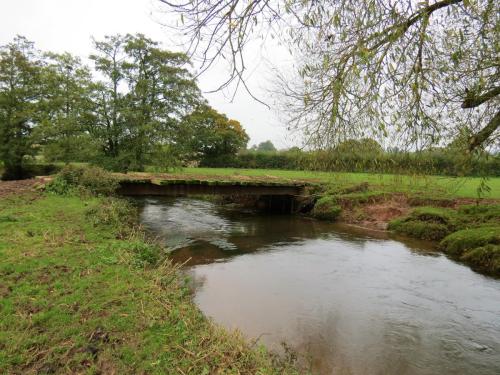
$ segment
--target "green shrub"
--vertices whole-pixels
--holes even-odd
[[[79,182],[80,186],[82,186],[92,193],[98,195],[112,195],[116,190],[119,186],[118,180],[110,173],[100,168],[96,167],[91,167],[89,168],[85,168],[80,178]]]
[[[337,219],[341,212],[341,207],[337,203],[336,197],[330,196],[326,196],[319,199],[316,203],[312,211],[312,215],[316,218],[324,220],[333,220]]]
[[[461,260],[468,263],[474,268],[495,274],[500,274],[500,245],[489,244],[487,245],[470,250],[466,251],[461,257]]]
[[[56,176],[52,181],[45,185],[45,191],[48,193],[58,195],[68,195],[73,193],[76,191],[75,187],[69,184],[65,179],[60,176]]]
[[[97,195],[111,195],[115,192],[119,185],[118,180],[110,173],[98,167],[85,167],[68,165],[64,167],[50,183],[46,185],[46,191],[56,194],[63,195],[71,194],[77,192],[86,192]]]
[[[461,256],[465,251],[491,244],[500,244],[500,226],[485,226],[476,228],[460,230],[449,235],[441,241],[441,246],[447,254],[457,256]]]

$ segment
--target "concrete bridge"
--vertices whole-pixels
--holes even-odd
[[[269,211],[274,211],[286,213],[300,212],[310,198],[307,192],[309,184],[301,181],[278,180],[274,181],[259,179],[230,177],[226,178],[215,178],[211,176],[206,178],[194,177],[178,177],[174,176],[162,177],[147,177],[143,175],[120,175],[120,187],[117,193],[127,196],[182,196],[205,195],[219,195],[232,197],[237,202],[239,197],[246,197],[246,202],[253,202],[254,207]]]

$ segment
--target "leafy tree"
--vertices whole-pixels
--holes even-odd
[[[239,151],[246,148],[249,138],[247,134],[239,122],[235,120],[229,119],[223,114],[219,113],[214,109],[206,105],[201,105],[196,110],[184,117],[181,129],[179,133],[178,144],[183,146],[184,155],[189,160],[197,160],[204,164],[209,164],[218,159],[233,157]]]
[[[320,147],[329,147],[346,139],[380,135],[393,136],[400,146],[415,145],[421,148],[431,144],[442,143],[466,127],[472,132],[467,144],[469,151],[498,141],[500,122],[499,97],[500,91],[499,38],[500,2],[493,0],[417,0],[395,1],[383,0],[335,1],[297,0],[286,1],[230,0],[224,2],[159,0],[181,16],[180,29],[191,37],[189,46],[202,57],[202,69],[208,68],[219,59],[228,59],[232,66],[230,77],[221,87],[227,87],[234,81],[245,84],[246,63],[244,51],[251,40],[271,35],[290,48],[299,65],[297,77],[280,77],[285,107],[290,114],[291,127],[304,133],[307,143]]]
[[[44,145],[43,151],[46,160],[67,162],[74,161],[89,161],[96,152],[94,143],[88,131],[89,125],[93,123],[94,119],[91,112],[93,105],[91,100],[92,84],[92,78],[90,70],[81,63],[80,59],[68,53],[61,54],[47,53],[45,57],[47,61],[47,66],[44,70],[43,75],[44,90],[47,94],[40,105],[43,116],[41,123],[36,129],[36,137],[39,143]]]
[[[273,143],[269,140],[268,141],[262,142],[257,145],[256,149],[257,151],[268,152],[273,152],[277,151]]]
[[[160,48],[159,44],[140,34],[134,35],[106,37],[104,41],[93,41],[97,52],[90,57],[95,61],[96,70],[102,74],[104,81],[96,85],[94,99],[96,104],[95,111],[96,122],[91,131],[94,136],[101,140],[106,163],[113,168],[123,170],[143,170],[147,162],[158,161],[165,162],[172,159],[161,156],[175,136],[181,118],[191,111],[200,101],[201,95],[194,79],[186,68],[189,61],[185,54],[171,52]]]
[[[127,54],[127,58],[123,65],[124,74],[129,90],[126,96],[127,108],[125,115],[129,137],[129,146],[133,153],[134,167],[140,171],[144,168],[146,160],[154,158],[158,162],[158,146],[162,149],[164,145],[171,143],[177,130],[180,119],[192,110],[200,101],[200,92],[192,76],[185,67],[190,61],[184,53],[176,53],[161,49],[157,43],[140,34],[133,36],[127,36],[124,50]]]
[[[10,43],[0,47],[0,159],[3,163],[5,169],[3,179],[16,179],[23,178],[26,173],[26,158],[34,155],[35,151],[32,135],[33,128],[40,119],[39,102],[43,92],[41,80],[43,65],[32,43],[22,37],[17,37]]]
[[[108,36],[102,41],[93,40],[95,51],[89,58],[94,61],[96,71],[100,73],[103,79],[102,81],[95,84],[92,96],[94,104],[94,114],[95,122],[89,129],[93,137],[100,142],[104,157],[110,159],[114,159],[113,167],[117,168],[122,163],[119,159],[120,149],[126,136],[126,128],[123,113],[126,106],[124,96],[120,91],[120,87],[124,78],[122,65],[125,58],[124,48],[125,38],[119,35]]]

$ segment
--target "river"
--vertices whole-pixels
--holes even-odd
[[[194,282],[194,300],[201,310],[216,322],[230,329],[238,329],[250,340],[258,340],[273,350],[283,352],[283,342],[299,354],[302,365],[319,374],[398,374],[500,374],[500,281],[481,275],[435,251],[429,243],[392,238],[385,233],[368,231],[296,216],[262,214],[189,198],[146,198],[140,200],[142,224],[174,250],[170,255],[175,262],[185,263],[185,269]]]

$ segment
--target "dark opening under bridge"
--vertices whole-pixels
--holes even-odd
[[[149,178],[121,175],[120,180],[119,194],[127,196],[179,196],[220,195],[233,197],[236,202],[239,198],[246,197],[246,203],[250,202],[257,208],[269,211],[292,213],[302,211],[311,199],[307,192],[309,183],[300,181],[274,181],[250,179],[229,179],[177,178],[173,177],[165,178]]]

